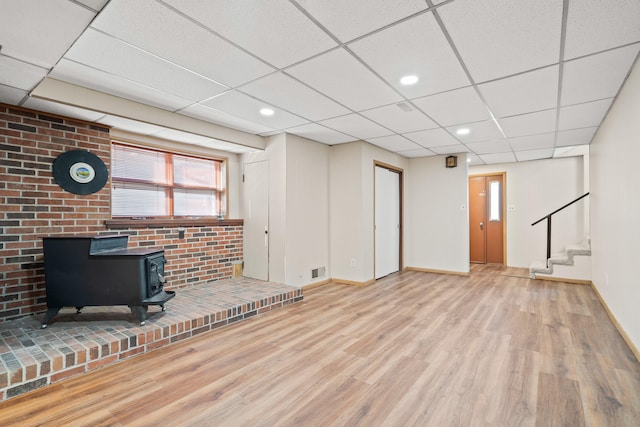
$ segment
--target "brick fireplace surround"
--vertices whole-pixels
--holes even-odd
[[[169,283],[168,289],[176,289],[205,281],[224,279],[232,277],[232,262],[242,260],[243,248],[243,220],[231,220],[135,221],[111,220],[110,208],[111,189],[108,184],[95,194],[77,195],[65,191],[53,180],[52,163],[57,156],[67,151],[76,149],[87,150],[100,157],[110,171],[111,142],[108,128],[89,123],[7,105],[0,103],[0,322],[46,311],[42,243],[42,237],[66,234],[88,235],[99,234],[129,234],[129,247],[148,246],[163,247],[168,261],[165,272]],[[185,230],[184,238],[179,238],[178,227]]]
[[[232,275],[233,263],[243,259],[243,220],[138,221],[112,220],[110,213],[111,188],[108,184],[95,194],[77,195],[64,191],[52,178],[52,163],[58,155],[73,149],[88,150],[103,160],[109,171],[111,142],[108,128],[83,121],[16,107],[0,103],[0,330],[1,338],[13,339],[7,325],[23,322],[25,316],[34,315],[40,321],[46,308],[42,237],[56,235],[129,234],[129,247],[163,247],[168,261],[165,272],[168,282],[166,289],[171,290],[207,286],[214,281],[228,282]],[[221,316],[236,318],[251,311],[251,304],[262,306],[260,301],[274,297],[274,304],[302,299],[302,291],[291,288],[278,289],[271,293],[253,292],[253,297],[219,309],[219,315],[206,310],[192,319],[181,318],[156,330],[132,333],[136,338],[126,344],[109,343],[113,351],[104,351],[94,360],[90,349],[84,348],[73,356],[54,357],[49,365],[43,361],[29,365],[15,363],[15,356],[0,338],[0,400],[7,398],[6,390],[13,388],[16,395],[36,386],[35,379],[47,383],[99,365],[107,359],[118,359],[177,340],[191,330],[220,324]],[[180,295],[178,291],[176,298],[167,304],[168,313]],[[180,238],[179,229],[184,229],[184,237]]]

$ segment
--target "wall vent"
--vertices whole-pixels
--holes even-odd
[[[324,266],[322,267],[321,267],[314,269],[311,270],[311,277],[312,279],[325,276],[326,272],[326,268]]]

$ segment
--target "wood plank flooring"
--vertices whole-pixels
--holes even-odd
[[[0,404],[0,425],[49,425],[98,426],[102,425],[241,426],[597,426],[637,426],[640,422],[640,366],[588,286],[528,280],[525,270],[474,266],[469,277],[417,272],[397,273],[366,287],[331,284],[307,291],[303,302],[186,340],[138,357],[36,391]]]

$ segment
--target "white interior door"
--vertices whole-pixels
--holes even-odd
[[[376,165],[375,170],[375,279],[377,279],[400,270],[400,173]]]
[[[244,238],[243,242],[244,260],[243,276],[261,280],[268,280],[269,239],[268,232],[269,217],[268,192],[269,165],[267,161],[243,164],[243,196],[244,218]]]

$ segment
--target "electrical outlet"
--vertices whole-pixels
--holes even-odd
[[[355,267],[356,265],[356,259],[354,258],[353,257],[350,261],[350,265],[351,267]]]

